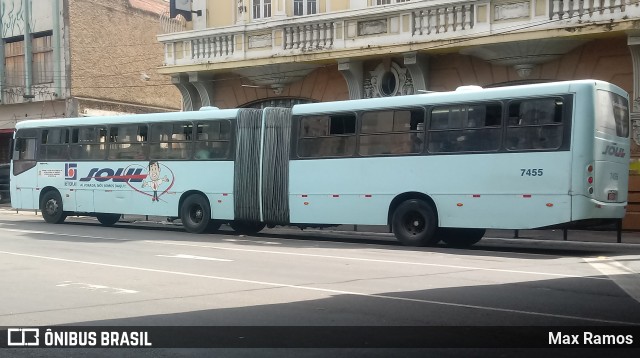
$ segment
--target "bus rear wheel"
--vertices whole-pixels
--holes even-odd
[[[119,221],[121,216],[120,214],[103,213],[101,214],[97,214],[96,217],[99,222],[104,226],[112,226]]]
[[[439,239],[435,234],[437,226],[436,217],[434,210],[431,205],[421,200],[416,199],[413,199],[402,202],[395,210],[392,219],[392,230],[396,238],[405,246],[431,246],[437,244]]]
[[[448,246],[456,248],[464,248],[469,247],[475,244],[481,240],[485,234],[486,230],[485,229],[465,228],[445,228],[440,231],[438,235],[444,243]]]
[[[180,216],[183,225],[187,232],[199,234],[208,232],[210,229],[213,221],[211,218],[211,211],[209,203],[202,195],[192,194],[185,199],[181,205]]]
[[[259,232],[265,228],[266,224],[260,222],[238,221],[234,221],[228,224],[232,229],[238,233],[243,234],[252,235],[250,234],[255,234]]]
[[[44,220],[49,223],[58,224],[63,223],[66,218],[66,214],[63,210],[63,204],[61,196],[57,190],[52,190],[45,193],[42,198],[40,207],[42,214]]]

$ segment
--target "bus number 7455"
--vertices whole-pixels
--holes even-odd
[[[521,171],[521,176],[543,176],[543,169],[520,169]]]

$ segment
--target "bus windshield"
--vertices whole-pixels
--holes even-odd
[[[627,99],[617,94],[603,90],[597,90],[596,111],[596,130],[603,133],[617,136],[627,138],[629,137],[629,108]]]

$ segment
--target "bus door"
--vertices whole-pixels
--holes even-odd
[[[593,193],[590,192],[592,198],[601,202],[621,203],[627,201],[627,192],[629,172],[630,147],[629,136],[629,104],[627,98],[615,93],[599,88],[596,92],[594,163],[586,168],[587,178],[590,188],[593,188]]]
[[[38,199],[35,193],[37,185],[38,176],[36,172],[36,154],[37,130],[33,129],[25,129],[16,132],[12,157],[12,165],[11,194],[12,206],[16,208],[27,209],[34,209],[38,208]]]

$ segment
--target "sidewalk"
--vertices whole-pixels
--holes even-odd
[[[488,229],[484,237],[490,238],[544,240],[555,241],[563,241],[563,230],[518,230],[516,235],[516,230],[506,230]],[[611,243],[617,243],[617,232],[613,230],[568,230],[567,235],[567,241],[573,241]],[[338,226],[319,229],[315,228],[310,228],[303,230],[306,232],[318,231],[349,234],[362,233],[369,233],[377,235],[393,237],[386,226],[352,225],[338,225]],[[168,221],[166,217],[137,215],[124,215],[120,222],[127,223],[138,223],[155,225],[160,224],[181,226],[179,219],[174,223]],[[622,236],[621,243],[626,244],[636,244],[640,245],[640,231],[623,231]],[[9,204],[0,204],[0,211],[16,213],[15,209],[12,209]],[[296,227],[278,227],[273,230],[299,231],[301,230]],[[29,210],[27,211],[20,211],[19,214],[36,216],[35,211]],[[92,220],[96,220],[93,218],[86,218]]]

